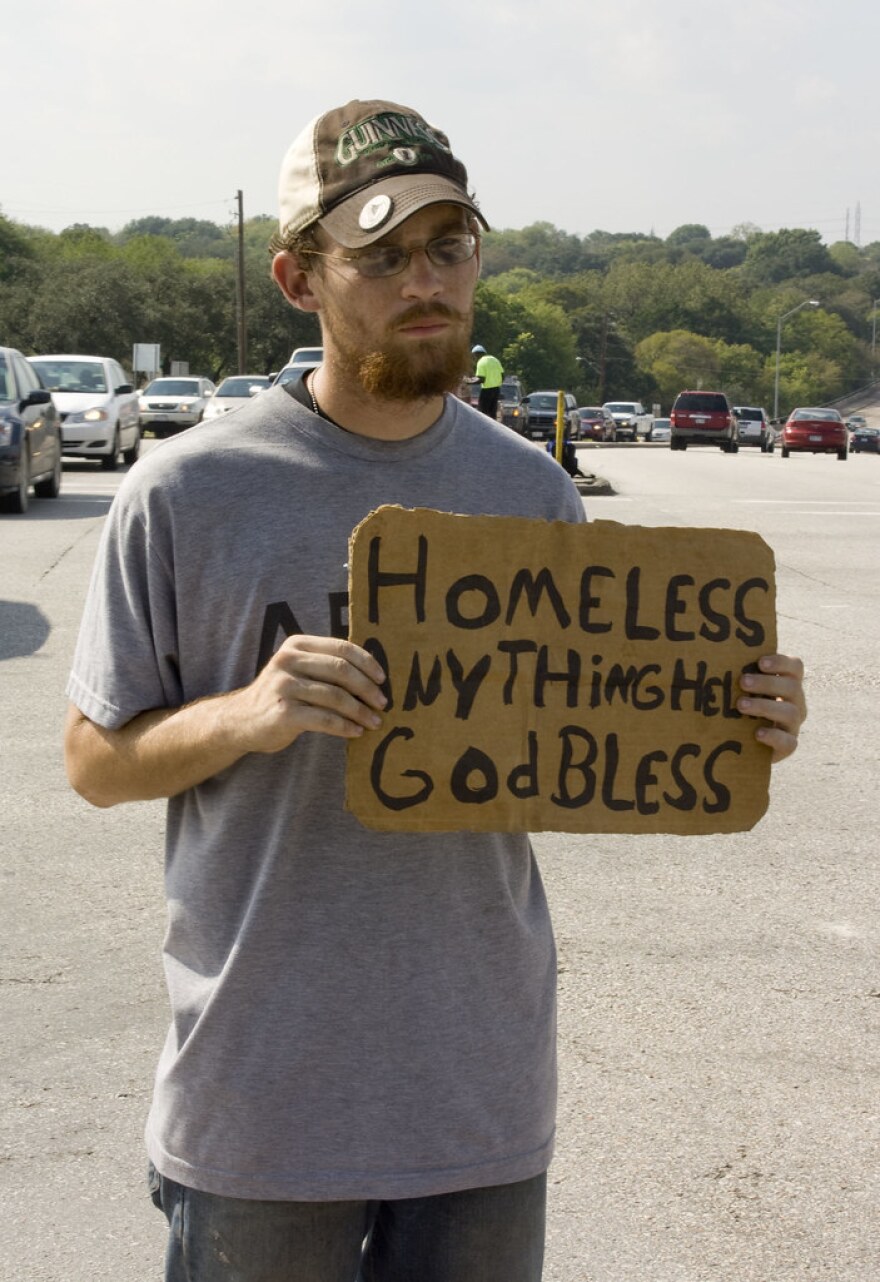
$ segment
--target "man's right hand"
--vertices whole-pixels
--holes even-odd
[[[313,731],[351,739],[381,725],[381,712],[387,701],[381,689],[386,677],[380,665],[367,651],[349,641],[315,636],[289,636],[251,684],[230,696],[241,719],[246,751],[273,753],[286,747],[305,731]]]
[[[69,709],[65,733],[65,761],[71,785],[88,801],[104,808],[121,802],[173,797],[226,769],[249,752],[274,753],[286,748],[307,730],[350,739],[381,725],[380,712],[387,702],[381,688],[386,676],[370,653],[343,639],[296,635],[287,639],[250,685],[173,709],[159,708],[143,712],[118,729],[109,730],[94,723],[72,704]]]

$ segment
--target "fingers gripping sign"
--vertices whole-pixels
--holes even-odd
[[[797,747],[799,730],[807,715],[806,701],[803,686],[804,669],[801,659],[783,655],[771,655],[760,658],[758,665],[760,671],[745,673],[739,682],[746,693],[736,704],[740,712],[770,723],[758,727],[755,737],[772,749],[772,762],[778,762],[793,754]]]
[[[381,726],[381,712],[387,702],[381,688],[385,680],[383,669],[366,650],[346,640],[336,638],[299,635],[288,637],[251,684],[242,691],[242,712],[247,718],[246,733],[250,741],[249,751],[269,753],[281,751],[307,730],[349,739]]]

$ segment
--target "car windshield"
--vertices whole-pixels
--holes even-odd
[[[152,381],[145,389],[143,395],[195,396],[199,395],[199,384],[197,379],[183,379],[163,378]]]
[[[519,400],[519,390],[516,384],[503,382],[501,385],[500,395],[502,399],[511,400]]]
[[[761,420],[762,416],[761,410],[748,407],[738,407],[737,413],[739,418],[747,420]]]
[[[78,393],[107,392],[107,384],[101,364],[96,362],[85,362],[77,360],[62,361],[35,359],[30,362],[38,371],[44,386],[53,391]]]
[[[267,377],[263,376],[238,376],[225,379],[217,389],[215,395],[219,397],[240,398],[249,398],[251,394],[250,389],[255,386],[262,387],[268,387],[272,381]]]
[[[599,419],[604,417],[602,409],[594,407],[581,407],[579,411],[582,418],[586,418]]]
[[[837,422],[841,421],[839,413],[835,410],[805,408],[796,410],[793,417],[795,421],[805,421],[803,420]]]
[[[611,413],[631,413],[635,412],[635,403],[608,403],[606,407]]]
[[[534,409],[544,410],[551,409],[555,410],[557,406],[557,396],[553,394],[532,394],[529,398],[529,406]]]
[[[292,359],[293,363],[300,364],[317,364],[323,362],[323,348],[316,348],[312,349],[304,348],[295,352]]]
[[[304,370],[302,365],[291,365],[282,369],[275,380],[275,385],[283,385],[296,380],[303,376]]]
[[[0,353],[0,401],[13,401],[12,379],[4,356]]]

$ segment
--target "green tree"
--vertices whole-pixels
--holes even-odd
[[[636,358],[640,368],[649,373],[657,386],[661,402],[669,406],[682,388],[720,388],[720,366],[717,348],[711,339],[683,330],[655,333],[639,342],[636,347]]]
[[[782,229],[776,232],[758,233],[750,237],[747,243],[747,253],[742,270],[747,280],[755,284],[770,284],[801,277],[838,270],[835,261],[823,243],[819,232],[811,229]]]

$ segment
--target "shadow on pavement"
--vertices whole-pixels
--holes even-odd
[[[35,653],[44,645],[50,634],[51,626],[47,618],[38,607],[26,602],[9,601],[0,599],[0,661],[16,657],[21,657]]]

